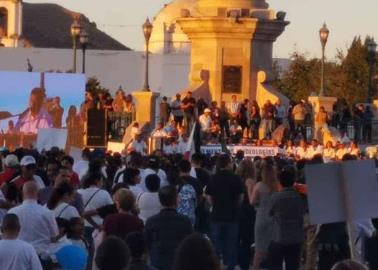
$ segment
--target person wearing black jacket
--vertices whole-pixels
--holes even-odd
[[[193,230],[190,219],[188,217],[178,214],[176,210],[177,202],[177,191],[175,186],[167,186],[160,189],[159,194],[159,199],[163,208],[160,213],[150,218],[146,221],[144,234],[147,243],[147,247],[149,252],[152,266],[160,270],[171,270],[174,260],[175,252],[182,240],[193,232]]]

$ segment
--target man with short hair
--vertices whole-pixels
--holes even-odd
[[[164,95],[160,104],[160,120],[163,124],[164,126],[168,121],[170,113],[170,106],[168,102],[168,98],[165,96]]]
[[[221,154],[217,160],[217,173],[211,177],[206,189],[206,193],[208,197],[209,202],[212,206],[211,219],[211,237],[215,247],[216,251],[221,258],[222,254],[224,259],[228,265],[226,270],[233,270],[237,264],[237,251],[236,253],[238,242],[238,215],[243,198],[244,188],[241,179],[232,172],[232,164],[230,156],[226,154]]]
[[[0,174],[0,186],[3,184],[8,182],[16,177],[20,173],[19,166],[19,161],[16,155],[12,154],[10,154],[5,157],[4,165],[5,169]]]
[[[19,190],[22,190],[23,185],[28,182],[35,182],[37,186],[38,189],[42,189],[46,186],[45,185],[43,181],[39,176],[35,174],[36,170],[36,161],[34,157],[32,156],[27,155],[22,158],[20,163],[21,167],[21,175],[10,181],[15,184]]]
[[[126,242],[129,248],[131,257],[131,261],[129,266],[127,270],[157,270],[154,268],[149,266],[146,261],[145,259],[147,250],[146,245],[146,243],[143,234],[138,232],[133,232],[128,235],[126,239]]]
[[[296,177],[296,170],[293,166],[289,165],[284,167],[279,174],[279,179],[280,183],[283,188],[282,191],[274,193],[271,198],[271,206],[269,212],[273,219],[273,233],[272,242],[269,251],[268,261],[271,265],[271,270],[282,270],[283,261],[284,263],[285,261],[286,269],[295,270],[299,269],[302,246],[304,239],[304,222],[305,206],[304,201],[299,194],[293,187]]]
[[[184,114],[182,108],[181,96],[180,94],[176,94],[176,99],[170,103],[172,104],[170,105],[172,114],[174,118],[174,120],[181,128],[183,122]]]
[[[143,155],[146,155],[147,151],[147,145],[145,141],[143,139],[142,134],[143,133],[139,132],[135,134],[135,138],[132,142],[128,148],[129,152],[130,152],[134,151]]]
[[[175,187],[171,186],[167,186],[160,189],[159,194],[159,200],[163,207],[160,213],[148,219],[145,225],[145,237],[150,256],[152,266],[160,270],[171,270],[173,265],[175,252],[181,241],[193,231],[191,223],[188,217],[178,214],[176,210],[177,202],[177,191]]]
[[[194,120],[195,116],[195,112],[196,100],[193,98],[191,90],[190,92],[189,90],[186,96],[182,101],[181,106],[182,110],[183,110],[186,123],[185,124],[189,127],[191,127],[191,125]]]
[[[35,250],[33,246],[21,240],[17,240],[20,230],[20,224],[17,215],[13,214],[7,214],[4,218],[1,226],[2,240],[0,240],[0,269],[5,270],[42,270],[42,266]]]
[[[237,96],[236,95],[232,95],[232,100],[227,105],[228,112],[231,117],[231,120],[239,120],[240,113],[240,109],[241,105],[237,100]]]
[[[201,128],[201,135],[202,139],[207,139],[211,132],[212,120],[211,114],[211,110],[207,108],[204,110],[204,114],[200,115],[199,120],[199,121]]]
[[[36,183],[30,181],[25,183],[22,190],[24,200],[22,204],[9,210],[8,213],[16,214],[19,219],[21,226],[19,237],[19,239],[26,241],[33,246],[40,257],[44,257],[49,253],[50,245],[53,240],[59,234],[58,229],[54,214],[53,212],[42,206],[37,203],[38,193],[38,187]]]

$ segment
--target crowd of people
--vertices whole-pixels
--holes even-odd
[[[211,157],[196,152],[188,160],[181,153],[172,154],[156,151],[151,155],[144,155],[132,149],[127,155],[106,153],[102,150],[83,150],[81,159],[77,160],[56,148],[40,153],[35,150],[16,149],[13,153],[1,148],[0,199],[0,219],[1,229],[0,252],[0,269],[9,270],[71,269],[128,270],[146,269],[171,270],[197,269],[201,270],[242,269],[284,269],[297,270],[302,266],[306,269],[367,269],[363,264],[368,264],[373,269],[378,269],[377,258],[374,253],[377,246],[375,221],[368,220],[363,223],[353,223],[357,238],[352,241],[356,246],[355,262],[339,262],[350,258],[348,239],[345,223],[314,225],[309,224],[304,169],[305,165],[322,163],[324,158],[315,151],[316,146],[313,140],[314,155],[305,159],[297,159],[284,156],[247,158],[240,154],[234,158],[229,154],[221,153]],[[351,153],[345,153],[341,160],[357,159]]]
[[[307,140],[314,138],[321,142],[324,126],[330,126],[337,129],[341,137],[347,135],[352,140],[365,143],[372,143],[372,123],[374,114],[369,105],[359,104],[353,107],[352,113],[347,105],[335,105],[333,114],[326,111],[324,107],[320,107],[318,112],[314,113],[313,106],[308,102],[302,99],[299,103],[291,102],[286,106],[279,99],[273,104],[269,99],[261,108],[257,102],[246,99],[239,101],[236,95],[233,95],[230,102],[222,101],[219,105],[215,100],[208,104],[203,98],[196,100],[189,91],[183,99],[179,93],[172,102],[168,101],[167,97],[163,97],[160,106],[160,122],[164,127],[173,119],[178,126],[191,127],[195,121],[200,125],[201,139],[204,143],[224,140],[229,143],[238,144],[243,138],[250,141],[263,140],[277,140],[278,145],[290,139],[295,140],[303,139]]]

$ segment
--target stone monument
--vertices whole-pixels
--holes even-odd
[[[182,9],[182,16],[176,20],[183,32],[189,37],[191,44],[191,60],[190,87],[186,90],[191,90],[196,95],[197,90],[209,100],[220,101],[229,101],[232,95],[237,95],[239,100],[247,98],[251,100],[256,100],[261,107],[268,98],[274,103],[279,97],[285,104],[288,100],[269,84],[272,65],[272,54],[273,44],[282,33],[289,22],[285,21],[285,12],[275,13],[264,0],[198,0],[193,11]],[[203,93],[207,91],[207,96]]]

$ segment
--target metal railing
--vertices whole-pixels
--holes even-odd
[[[135,119],[135,115],[134,113],[114,112],[108,112],[107,120],[108,124],[108,136],[109,140],[113,141],[117,141],[121,142],[125,133],[125,132],[128,127]]]

